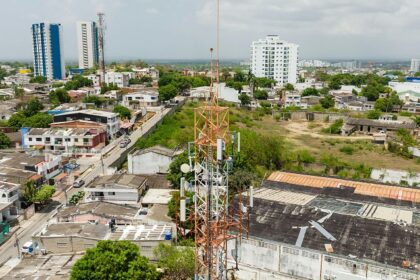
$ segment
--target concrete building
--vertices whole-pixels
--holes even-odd
[[[129,85],[129,81],[130,77],[127,73],[117,72],[107,72],[105,75],[105,83],[108,84],[114,84],[118,86],[119,88],[128,87]]]
[[[301,98],[301,94],[300,94],[297,92],[286,92],[286,93],[283,99],[283,104],[285,108],[293,106],[299,107],[303,109],[305,109],[307,108],[306,104],[303,104]]]
[[[159,79],[159,72],[156,68],[152,67],[147,67],[149,68],[145,68],[137,69],[139,68],[134,68],[133,71],[135,73],[135,77],[138,78],[145,77],[150,77],[153,79]]]
[[[390,87],[400,95],[411,91],[412,92],[420,93],[420,82],[389,82],[389,87]]]
[[[415,73],[420,71],[420,59],[413,58],[412,60],[411,58],[411,62],[410,71],[411,72]]]
[[[39,249],[45,249],[48,253],[59,254],[82,252],[89,248],[95,247],[98,242],[102,240],[127,240],[132,242],[139,246],[141,254],[155,261],[153,252],[154,248],[160,243],[165,243],[170,244],[172,237],[172,227],[168,225],[141,225],[117,226],[112,231],[108,225],[85,223],[57,223],[48,225],[32,237],[33,241],[38,243]]]
[[[131,174],[148,174],[167,173],[170,164],[172,160],[177,153],[173,150],[158,145],[153,147],[141,150],[138,150],[128,155],[128,172]]]
[[[63,49],[63,30],[61,24],[39,23],[32,25],[32,38],[33,44],[34,66],[34,76],[44,76],[51,80],[60,80],[65,78],[65,67]]]
[[[418,218],[420,213],[416,206],[420,201],[419,190],[394,186],[283,172],[274,172],[254,194],[254,204],[250,214],[250,230],[248,239],[244,238],[236,251],[235,240],[230,241],[228,245],[229,267],[235,267],[233,256],[238,256],[239,271],[235,272],[237,279],[267,280],[272,279],[280,280],[293,279],[347,280],[370,279],[402,280],[406,279],[417,280],[419,276],[419,260],[418,245],[420,224]]]
[[[12,154],[0,154],[0,181],[3,181],[12,183],[21,184],[29,180],[32,180],[40,183],[45,182],[61,173],[60,167],[62,159],[61,155],[46,154],[42,156],[38,155],[33,155],[22,153],[14,153]]]
[[[257,77],[264,77],[274,79],[280,86],[288,83],[295,84],[297,83],[298,50],[299,46],[295,44],[289,43],[280,39],[280,37],[276,35],[268,35],[265,39],[261,39],[252,43],[251,48],[251,72]]]
[[[86,76],[85,77],[93,82],[93,86],[97,87],[100,86],[100,75],[95,74],[91,74]]]
[[[348,118],[345,122],[342,128],[342,135],[350,135],[353,133],[369,134],[370,135],[377,133],[384,132],[384,133],[397,131],[399,129],[404,128],[413,131],[416,127],[416,123],[411,120],[376,120],[366,119],[352,118]]]
[[[115,135],[120,129],[120,122],[117,114],[110,112],[87,109],[88,110],[83,110],[70,112],[54,115],[54,123],[59,122],[65,122],[77,120],[93,121],[101,124],[105,124],[108,136],[111,137]]]
[[[148,89],[147,91],[146,89],[138,92],[129,93],[122,96],[123,101],[122,102],[123,105],[127,107],[130,106],[137,106],[146,107],[157,106],[159,103],[159,95],[157,91],[158,90],[152,90]]]
[[[85,202],[100,201],[123,204],[132,204],[136,205],[139,201],[141,196],[146,189],[146,184],[147,178],[142,176],[137,175],[119,174],[98,177],[84,188],[85,194]]]
[[[139,224],[143,221],[140,218],[140,209],[134,206],[117,204],[103,201],[93,201],[95,202],[83,203],[67,207],[59,211],[56,217],[58,222],[85,223],[93,223],[107,225],[112,218],[117,225],[122,225]]]
[[[77,35],[78,39],[79,59],[79,69],[85,69],[92,68],[98,65],[99,59],[98,29],[96,23],[92,21],[82,21],[77,23]]]
[[[18,217],[20,208],[19,194],[20,184],[15,184],[8,182],[4,182],[0,181],[0,222],[5,221],[10,221],[15,219]]]
[[[104,129],[74,128],[34,128],[24,135],[24,142],[26,147],[33,148],[39,148],[48,151],[59,151],[69,153],[87,153],[100,151],[105,146],[106,140],[106,132]]]

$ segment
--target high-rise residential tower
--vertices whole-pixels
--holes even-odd
[[[414,58],[412,59],[411,60],[411,64],[410,71],[413,72],[419,72],[420,70],[420,59],[416,59]]]
[[[84,21],[82,22],[77,22],[78,50],[79,48],[79,68],[84,69],[91,68],[98,65],[99,59],[98,36],[98,30],[96,22],[88,21]]]
[[[257,77],[264,77],[274,79],[280,86],[288,83],[295,84],[297,80],[298,52],[299,45],[289,43],[280,39],[280,37],[276,35],[268,35],[265,39],[261,39],[252,43],[251,48],[251,72]]]
[[[51,80],[55,79],[56,80],[65,78],[65,67],[63,51],[62,28],[61,24],[37,23],[32,25],[33,46],[34,62],[34,72],[35,76],[44,76]]]

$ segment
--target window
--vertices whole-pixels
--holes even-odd
[[[36,138],[37,143],[38,142],[41,142],[42,140],[42,138]]]
[[[115,195],[115,192],[108,192],[108,195]]]
[[[32,138],[30,136],[29,141],[32,141]]]
[[[74,142],[78,142],[78,138],[76,138],[75,137]]]

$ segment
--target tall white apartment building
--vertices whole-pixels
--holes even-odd
[[[413,72],[419,72],[420,70],[420,59],[416,59],[414,58],[412,59],[411,60],[411,64],[410,71]]]
[[[88,21],[83,21],[81,22],[77,22],[77,35],[78,39],[79,59],[79,68],[84,69],[91,68],[98,64],[99,60],[98,30],[96,22]]]
[[[268,35],[265,39],[261,39],[252,43],[251,48],[251,72],[257,77],[264,77],[274,79],[280,86],[288,83],[295,84],[297,81],[298,53],[299,46],[296,44],[289,43],[280,39],[280,37],[276,35]]]

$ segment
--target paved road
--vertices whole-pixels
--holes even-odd
[[[109,144],[115,147],[106,149],[106,152],[101,154],[102,159],[97,162],[92,168],[81,175],[80,178],[84,180],[86,185],[93,181],[97,177],[104,174],[105,171],[115,162],[116,162],[124,151],[131,148],[136,142],[140,138],[146,133],[164,117],[171,111],[168,107],[162,111],[157,112],[154,116],[147,121],[141,128],[134,131],[129,137],[131,140],[130,144],[124,148],[120,148],[119,144],[122,140],[123,136]]]
[[[86,186],[95,178],[100,175],[117,160],[125,150],[131,148],[139,138],[140,138],[146,133],[164,117],[171,111],[168,107],[165,110],[159,111],[151,118],[139,129],[135,131],[130,135],[131,143],[124,148],[120,148],[119,144],[123,137],[112,142],[109,147],[105,148],[103,153],[101,155],[102,160],[100,160],[92,166],[92,168],[83,173],[81,177],[85,182]],[[62,193],[53,199],[57,202],[48,206],[42,213],[38,212],[28,220],[22,223],[22,227],[17,230],[17,237],[21,247],[25,242],[30,241],[33,234],[40,231],[45,225],[55,214],[58,207],[65,203],[66,197],[64,193]],[[16,239],[15,235],[0,247],[0,265],[9,259],[18,257],[18,250],[15,246]],[[81,190],[72,188],[66,192],[68,200],[75,192]]]
[[[18,257],[18,248],[14,246],[16,241],[16,234],[18,239],[19,241],[20,247],[26,242],[31,240],[31,236],[35,233],[40,231],[51,218],[56,214],[57,208],[66,202],[64,192],[62,194],[54,198],[54,202],[49,205],[40,212],[35,213],[33,217],[28,220],[23,222],[21,227],[17,231],[15,235],[9,239],[6,243],[2,244],[0,248],[0,263],[3,263],[9,259]],[[67,191],[67,197],[70,198],[78,189],[71,189]]]

